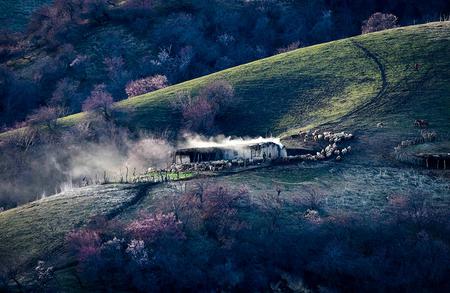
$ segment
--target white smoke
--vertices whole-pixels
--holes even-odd
[[[175,149],[164,139],[152,138],[147,138],[139,141],[133,144],[129,149],[126,162],[127,167],[141,169],[150,167],[157,168],[167,168],[171,161],[171,155]]]
[[[61,183],[55,192],[57,193],[70,190],[86,184],[90,184],[102,182],[106,179],[111,182],[117,182],[123,180],[130,180],[132,176],[141,174],[151,167],[159,169],[167,168],[171,162],[171,155],[175,149],[166,140],[152,137],[147,137],[135,141],[131,140],[127,140],[118,145],[113,143],[92,143],[73,146],[70,149],[70,158],[66,166],[60,169],[65,175],[66,181]]]
[[[184,141],[178,145],[182,148],[231,148],[229,149],[241,148],[247,145],[265,143],[271,142],[276,144],[283,148],[280,138],[271,137],[265,138],[261,137],[253,138],[243,138],[235,137],[220,135],[208,138],[197,134],[184,134]]]
[[[113,144],[88,144],[86,145],[78,146],[74,149],[70,160],[70,164],[68,169],[66,172],[71,178],[90,177],[101,174],[105,171],[112,173],[116,173],[123,166],[127,156]]]

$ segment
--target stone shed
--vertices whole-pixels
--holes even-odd
[[[183,164],[203,162],[211,161],[228,160],[274,160],[285,157],[287,156],[285,146],[269,141],[268,142],[250,143],[246,144],[244,143],[224,145],[225,146],[205,147],[195,147],[178,149],[174,154],[173,159],[175,164]]]

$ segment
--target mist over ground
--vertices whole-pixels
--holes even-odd
[[[0,177],[0,207],[9,208],[34,200],[74,188],[86,185],[103,183],[104,181],[117,182],[129,180],[135,175],[145,173],[149,168],[160,169],[167,169],[172,163],[172,154],[176,148],[215,147],[230,147],[239,148],[246,144],[268,142],[281,143],[278,138],[243,138],[220,135],[209,137],[189,132],[183,133],[179,139],[171,140],[148,133],[136,135],[131,135],[127,130],[118,128],[111,137],[101,136],[94,140],[88,140],[78,137],[67,138],[67,134],[44,144],[37,143],[32,148],[25,150],[18,150],[17,146],[13,148],[12,141],[4,142],[0,147],[4,150],[1,154],[2,160],[0,165],[5,176]]]
[[[31,148],[22,148],[18,142],[20,135],[1,143],[0,166],[1,173],[0,182],[0,207],[9,208],[72,188],[89,184],[102,183],[106,177],[109,181],[116,181],[125,180],[128,168],[128,180],[134,174],[142,173],[150,167],[159,168],[166,168],[171,161],[170,157],[174,147],[166,139],[156,137],[150,134],[131,135],[126,129],[116,129],[114,135],[109,137],[102,135],[95,139],[87,139],[77,136],[69,138],[65,135],[44,143],[38,141]]]

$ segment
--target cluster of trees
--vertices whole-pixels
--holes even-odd
[[[362,216],[343,213],[328,214],[321,209],[320,202],[307,195],[286,199],[281,190],[270,191],[265,195],[251,195],[245,188],[233,189],[210,182],[201,181],[181,195],[156,197],[152,209],[153,213],[143,212],[130,222],[109,222],[96,219],[85,228],[71,232],[67,237],[67,245],[78,261],[77,276],[81,287],[101,290],[149,292],[164,291],[288,291],[307,292],[311,290],[326,291],[448,291],[450,287],[448,278],[450,265],[449,212],[432,206],[431,198],[421,195],[392,196],[386,209],[382,213]]]
[[[369,16],[378,11],[395,14],[400,25],[436,20],[442,15],[450,13],[450,4],[446,0],[418,1],[388,1],[376,0],[352,1],[340,0],[300,1],[213,1],[185,0],[181,1],[139,0],[118,1],[102,0],[56,0],[33,13],[27,31],[20,33],[1,32],[0,37],[0,125],[10,127],[23,120],[39,107],[64,107],[68,113],[80,111],[84,102],[94,87],[104,84],[115,101],[166,85],[176,83],[260,58],[303,46],[359,34],[364,20],[363,33],[397,25],[396,17],[385,14],[378,14],[368,20]],[[163,77],[156,86],[151,84],[154,76]],[[94,33],[96,42],[87,41]]]

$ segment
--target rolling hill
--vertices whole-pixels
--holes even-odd
[[[447,70],[449,63],[447,56],[450,46],[450,22],[437,22],[423,25],[404,27],[308,47],[256,61],[168,87],[151,93],[121,101],[115,104],[118,122],[134,129],[160,130],[169,128],[178,129],[180,125],[180,117],[172,111],[171,102],[177,92],[184,91],[197,92],[200,87],[215,79],[225,79],[233,85],[239,102],[226,113],[219,122],[219,128],[227,135],[250,136],[273,134],[282,135],[297,129],[313,128],[321,125],[354,127],[360,129],[371,129],[379,122],[387,122],[388,127],[402,130],[411,125],[411,119],[428,118],[434,128],[445,130],[449,122],[448,107],[450,102],[448,95],[450,75]],[[60,119],[61,125],[70,126],[86,119],[86,113],[79,113]]]
[[[159,129],[170,127],[176,128],[179,124],[179,117],[172,112],[170,102],[176,93],[182,91],[190,91],[194,93],[203,85],[215,79],[226,79],[234,86],[239,101],[220,122],[220,127],[226,135],[264,135],[268,133],[279,135],[297,128],[310,128],[322,125],[356,127],[360,129],[370,129],[378,122],[389,121],[390,126],[400,129],[411,124],[411,119],[427,118],[434,127],[444,130],[448,125],[450,117],[448,111],[450,100],[448,95],[450,75],[448,71],[450,42],[450,22],[441,22],[401,28],[356,37],[300,49],[229,69],[153,92],[116,103],[115,107],[120,113],[118,120],[132,128]],[[62,124],[73,125],[86,116],[82,113],[60,119]],[[416,63],[420,69],[415,70]]]
[[[429,190],[439,197],[441,204],[448,204],[448,186],[446,182],[436,181],[426,174],[417,174],[409,169],[406,173],[390,160],[389,154],[400,141],[418,134],[412,124],[415,119],[427,119],[434,130],[444,134],[450,130],[450,22],[443,22],[401,28],[351,38],[297,50],[240,66],[116,103],[114,107],[119,112],[118,121],[135,129],[159,130],[169,128],[177,129],[181,120],[171,109],[170,103],[177,92],[187,90],[195,93],[203,85],[214,79],[227,79],[234,87],[239,101],[219,122],[220,129],[227,135],[251,136],[271,134],[285,137],[302,129],[314,128],[348,130],[357,133],[357,153],[337,167],[334,163],[306,171],[297,167],[256,172],[244,175],[237,175],[220,180],[235,185],[246,182],[255,193],[276,184],[283,185],[290,194],[298,192],[304,182],[320,184],[321,188],[328,188],[334,197],[328,203],[329,208],[350,208],[362,211],[376,207],[382,209],[389,194],[403,191],[412,182],[416,182],[413,188]],[[105,214],[130,200],[130,195],[123,196],[123,187],[104,186],[100,191],[87,189],[81,192],[85,197],[69,194],[63,194],[0,213],[0,260],[18,254],[25,265],[49,253],[61,253],[65,233],[73,227],[83,225],[92,214]],[[70,126],[87,118],[87,114],[81,113],[60,119],[61,125]],[[135,216],[134,211],[142,208],[151,209],[151,196],[120,216],[124,218]],[[156,193],[169,192],[169,188],[162,187]],[[370,164],[364,161],[369,155],[374,161]],[[106,196],[96,196],[104,187]],[[375,126],[380,122],[384,124],[383,129]]]
[[[433,129],[445,135],[450,129],[449,63],[450,41],[450,21],[406,27],[350,38],[300,49],[236,67],[116,103],[117,121],[133,129],[146,129],[156,132],[167,129],[178,130],[181,121],[179,116],[172,110],[171,103],[177,92],[186,91],[194,93],[204,85],[215,79],[225,79],[233,85],[239,101],[217,123],[225,135],[248,136],[268,135],[285,136],[306,129],[316,128],[346,130],[359,133],[361,143],[365,146],[359,154],[362,160],[370,155],[376,160],[380,159],[382,164],[386,164],[385,158],[400,141],[419,135],[413,125],[414,119],[427,119]],[[60,119],[61,124],[70,126],[86,119],[86,114],[80,113]],[[384,123],[382,129],[375,127],[379,123]]]

